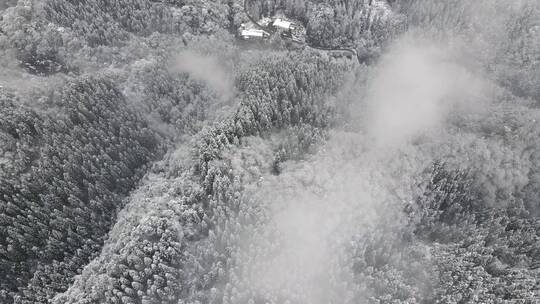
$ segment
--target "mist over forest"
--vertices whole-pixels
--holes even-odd
[[[516,303],[540,303],[540,3],[536,0],[259,0],[0,0],[0,304],[46,303],[57,304],[181,304]]]

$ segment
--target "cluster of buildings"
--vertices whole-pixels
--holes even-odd
[[[261,39],[265,39],[269,37],[271,32],[280,31],[282,35],[287,37],[292,38],[294,31],[299,27],[292,22],[281,18],[271,18],[273,19],[266,18],[266,20],[262,20],[261,23],[262,27],[266,29],[266,30],[242,24],[239,30],[240,37],[246,40]]]

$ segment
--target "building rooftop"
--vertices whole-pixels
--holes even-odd
[[[269,34],[264,31],[259,29],[242,29],[240,33],[240,35],[247,38],[248,37],[257,37],[261,38]]]
[[[290,29],[292,24],[291,22],[284,20],[280,18],[278,18],[274,20],[273,25],[275,27],[283,28],[286,29]]]

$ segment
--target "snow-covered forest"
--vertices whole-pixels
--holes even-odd
[[[540,303],[540,2],[536,0],[78,0],[0,0],[0,303],[238,304],[453,303]],[[247,41],[238,37],[238,29],[247,23],[276,16],[293,20],[305,33],[305,42],[297,43],[276,32],[261,40]]]

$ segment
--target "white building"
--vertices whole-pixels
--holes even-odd
[[[294,25],[292,22],[284,20],[280,18],[276,18],[273,23],[273,26],[277,28],[285,29],[286,30],[290,30],[294,29]]]
[[[262,39],[268,37],[269,35],[266,31],[258,29],[242,29],[240,33],[240,36],[244,39]]]

